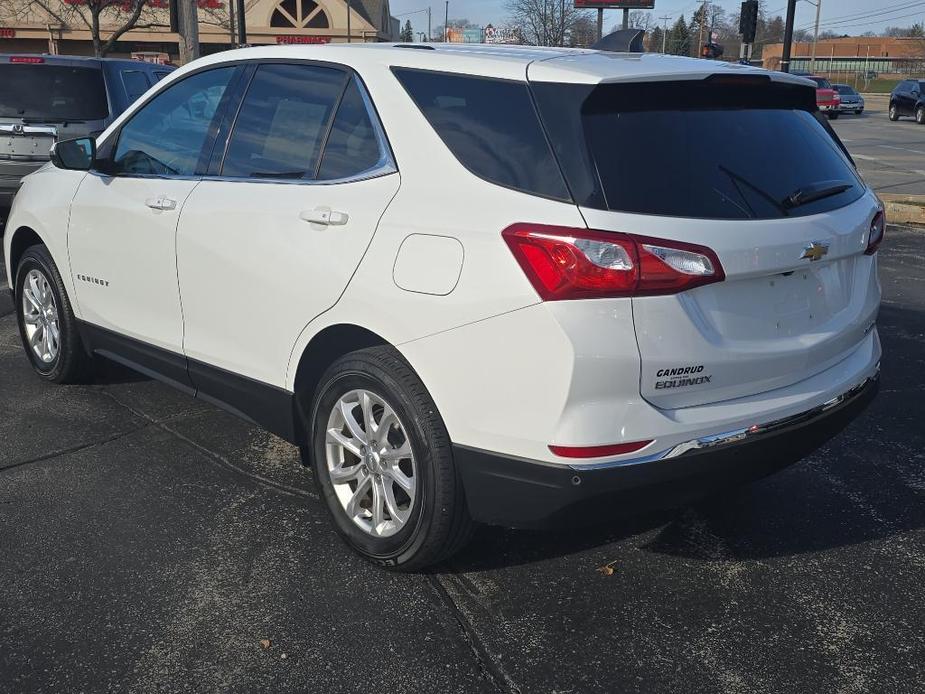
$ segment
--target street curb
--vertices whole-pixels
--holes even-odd
[[[884,204],[887,222],[894,224],[910,224],[925,225],[925,195],[911,195],[883,194],[878,196]]]

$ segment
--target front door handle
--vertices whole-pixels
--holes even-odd
[[[156,197],[149,198],[144,202],[149,208],[157,210],[172,210],[176,208],[176,201],[165,196],[161,195]]]
[[[337,211],[327,207],[317,207],[311,210],[305,210],[300,213],[300,219],[308,222],[327,226],[342,225],[346,224],[349,218],[347,213]]]

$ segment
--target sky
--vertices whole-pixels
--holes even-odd
[[[881,30],[889,26],[907,26],[916,21],[925,22],[925,1],[913,0],[820,0],[822,4],[820,30],[829,29],[852,35]],[[503,23],[506,16],[505,0],[449,0],[449,18],[465,18],[478,25]],[[427,30],[427,7],[431,6],[433,27],[443,24],[445,6],[443,0],[390,0],[391,14],[400,18],[403,26],[406,19],[411,20],[415,32]],[[654,18],[670,15],[669,26],[682,12],[687,19],[700,2],[695,0],[655,0]],[[812,29],[816,8],[806,0],[800,0],[797,4],[795,26]],[[766,0],[767,9],[772,16],[785,13],[787,0]],[[606,30],[621,21],[621,12],[617,10],[605,11],[604,24]],[[742,0],[720,0],[715,3],[730,13],[738,10]]]

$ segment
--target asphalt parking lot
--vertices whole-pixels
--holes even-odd
[[[863,115],[843,114],[831,124],[852,155],[866,181],[876,192],[915,195],[925,195],[925,126],[918,125],[912,118],[902,118],[896,122],[890,122],[887,117],[888,105],[888,95],[865,96],[866,106]]]
[[[916,692],[925,689],[925,439],[921,422],[925,374],[925,232],[890,228],[880,257],[884,299],[879,326],[885,349],[881,395],[863,417],[809,460],[745,489],[686,509],[621,520],[590,530],[540,533],[483,528],[467,551],[431,575],[386,574],[354,557],[332,534],[309,474],[300,466],[295,448],[222,412],[113,365],[103,367],[92,386],[47,386],[33,376],[21,351],[9,300],[0,298],[0,692],[593,692]]]

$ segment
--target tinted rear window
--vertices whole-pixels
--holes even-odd
[[[810,79],[815,82],[818,88],[829,89],[831,88],[831,85],[827,79],[819,77],[810,77]]]
[[[722,219],[762,219],[815,214],[841,207],[859,198],[865,189],[831,134],[814,114],[814,92],[810,89],[755,85],[748,88],[700,82],[605,85],[594,88],[577,85],[534,85],[539,106],[574,194],[585,205],[611,210],[654,215]],[[846,185],[845,191],[794,207],[784,201],[792,194]]]
[[[482,179],[510,188],[546,197],[565,200],[570,198],[562,176],[545,138],[526,83],[522,82],[395,68],[394,73],[443,141],[463,166]]]
[[[106,118],[109,112],[102,72],[98,68],[74,67],[47,64],[0,64],[0,117],[24,118],[51,121],[78,120],[96,120]]]
[[[836,90],[842,95],[852,95],[856,94],[855,90],[851,87],[847,85],[836,85]]]

